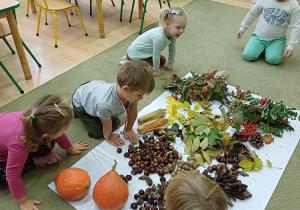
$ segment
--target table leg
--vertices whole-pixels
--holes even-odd
[[[33,14],[37,13],[35,4],[34,0],[30,0],[30,4],[31,8]]]
[[[142,19],[143,9],[143,0],[139,0],[138,2],[139,12],[139,19]]]
[[[25,77],[26,80],[28,80],[32,79],[32,77],[28,63],[23,46],[22,45],[21,39],[16,23],[12,10],[6,12],[7,14],[7,18],[8,22],[11,32],[13,38],[18,54],[23,70]]]
[[[103,17],[102,5],[101,0],[96,0],[97,14],[98,19],[98,23],[100,38],[103,38],[101,39],[105,38],[104,24]]]

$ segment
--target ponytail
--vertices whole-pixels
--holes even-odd
[[[166,21],[171,22],[172,22],[175,17],[180,16],[186,17],[186,13],[184,8],[178,7],[171,7],[168,9],[162,9],[159,17],[160,25],[164,27],[165,27],[166,23]]]

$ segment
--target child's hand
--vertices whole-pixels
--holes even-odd
[[[157,71],[153,71],[153,76],[157,77],[161,75],[161,71],[159,70]]]
[[[167,66],[167,64],[164,68],[166,71],[167,69],[167,71],[172,69],[172,66]]]
[[[42,204],[41,203],[41,201],[37,201],[32,199],[28,199],[27,201],[21,204],[19,204],[21,210],[30,210],[34,209],[35,210],[39,210],[39,209],[36,205]]]
[[[244,32],[240,30],[239,30],[237,34],[237,38],[240,39],[242,36]]]
[[[89,143],[85,142],[78,141],[78,142],[72,145],[72,147],[67,150],[70,154],[81,154],[83,150],[87,150],[88,148],[88,144]]]
[[[131,143],[135,144],[135,142],[136,144],[139,138],[138,134],[132,130],[127,130],[129,131],[125,131],[124,135],[125,139],[129,139]]]
[[[283,57],[291,57],[293,54],[293,50],[289,49],[286,49],[283,55],[285,56]]]
[[[107,142],[112,145],[116,147],[123,146],[125,143],[125,141],[121,139],[119,134],[112,134],[110,139],[107,139]]]

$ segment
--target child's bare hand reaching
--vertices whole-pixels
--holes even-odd
[[[239,30],[237,34],[237,38],[240,39],[242,36],[244,32],[240,30]]]
[[[289,49],[286,49],[283,55],[285,56],[283,57],[291,57],[293,54],[293,50]]]
[[[116,147],[123,146],[125,143],[125,141],[121,139],[119,134],[112,134],[110,138],[111,139],[107,139],[107,142],[112,145]]]
[[[132,130],[129,130],[125,131],[124,135],[125,139],[129,139],[131,143],[137,143],[137,142],[139,138],[138,134],[134,131]]]
[[[28,199],[27,201],[21,204],[19,204],[21,210],[39,210],[39,209],[36,205],[42,204],[41,203],[41,201],[37,201],[32,199]]]
[[[74,144],[68,149],[66,150],[71,154],[81,154],[82,152],[83,151],[88,149],[88,144],[89,143],[85,142],[78,141],[78,142]]]

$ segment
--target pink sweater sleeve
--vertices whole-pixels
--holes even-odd
[[[55,139],[55,140],[62,149],[66,150],[72,146],[72,145],[69,140],[66,134],[64,133],[59,137]]]
[[[18,144],[14,144],[9,148],[8,152],[6,170],[6,177],[12,196],[14,199],[18,199],[23,197],[27,194],[26,193],[25,187],[21,176],[24,165],[29,153],[22,145]]]

